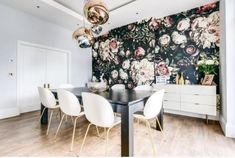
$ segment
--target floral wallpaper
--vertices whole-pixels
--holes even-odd
[[[175,83],[175,76],[180,73],[189,81],[193,84],[199,83],[203,74],[200,74],[196,67],[199,60],[214,60],[219,63],[219,45],[220,41],[219,30],[219,2],[217,2],[177,14],[168,16],[163,18],[153,18],[147,19],[112,30],[109,33],[97,38],[92,50],[93,62],[93,81],[98,81],[102,78],[110,85],[121,83],[125,84],[127,88],[132,88],[138,85],[154,83],[155,76],[167,76],[170,83]],[[219,83],[218,72],[215,78],[215,82]]]

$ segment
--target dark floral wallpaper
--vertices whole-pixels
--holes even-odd
[[[175,83],[175,78],[178,73],[183,73],[185,79],[189,80],[193,84],[198,84],[203,76],[197,70],[196,65],[199,60],[214,60],[219,61],[219,45],[220,41],[219,30],[219,2],[216,2],[197,8],[188,11],[158,19],[153,17],[149,19],[127,25],[110,31],[109,33],[97,38],[92,50],[93,62],[93,81],[98,81],[102,78],[110,85],[121,83],[125,84],[127,88],[132,88],[138,85],[147,84],[151,84],[154,80],[155,76],[167,76],[172,83]],[[218,75],[216,75],[215,82],[219,83]]]

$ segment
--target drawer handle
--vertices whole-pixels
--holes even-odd
[[[167,102],[169,100],[163,100]]]
[[[200,94],[193,94],[198,96]]]
[[[195,105],[201,105],[199,103],[195,103]]]

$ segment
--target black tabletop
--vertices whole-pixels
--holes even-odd
[[[147,99],[155,92],[153,91],[138,91],[126,89],[124,90],[108,90],[104,92],[95,92],[96,95],[97,94],[104,97],[105,98],[111,103],[114,104],[131,105],[137,102],[139,102]],[[71,92],[79,98],[81,97],[82,92],[87,92],[94,93],[94,92],[90,91],[87,87],[79,87],[77,88],[65,89]],[[56,89],[51,90],[54,92],[56,92]]]

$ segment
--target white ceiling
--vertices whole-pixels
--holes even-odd
[[[110,18],[108,22],[103,27],[105,32],[114,28],[118,27],[147,18],[152,16],[157,17],[162,17],[173,14],[190,9],[212,2],[217,0],[103,0],[106,4],[110,12]],[[74,30],[78,27],[77,24],[82,25],[83,8],[84,0],[0,0],[0,3],[16,8],[32,15],[53,23],[57,24],[71,30]],[[37,8],[38,5],[41,8]]]

